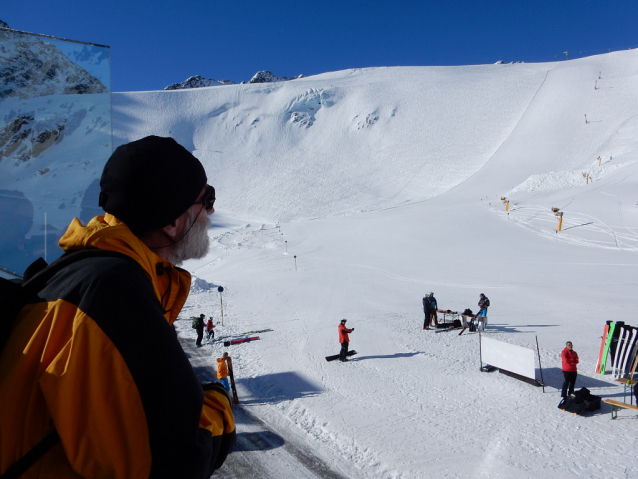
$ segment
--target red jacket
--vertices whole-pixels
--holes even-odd
[[[579,362],[578,354],[574,351],[570,350],[566,347],[561,353],[562,361],[562,370],[569,372],[576,372],[577,368],[576,366]]]
[[[349,344],[349,338],[348,333],[352,332],[354,328],[353,329],[349,329],[344,326],[346,325],[341,324],[340,323],[338,327],[339,333],[339,343],[348,342]]]

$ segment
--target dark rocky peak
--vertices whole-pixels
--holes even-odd
[[[10,29],[9,25],[5,22],[1,20],[0,21],[0,28],[3,28]]]
[[[212,79],[205,78],[201,76],[197,75],[190,77],[186,80],[180,83],[175,83],[167,86],[164,90],[174,90],[183,89],[198,88],[214,86],[227,85],[231,85],[235,83],[229,80],[222,80],[220,81]]]
[[[235,82],[228,80],[224,80],[220,81],[206,78],[197,75],[191,77],[180,83],[175,83],[167,86],[163,90],[173,90],[197,88],[235,84]],[[242,81],[241,84],[250,83],[264,83],[285,81],[303,78],[303,74],[293,77],[280,77],[275,75],[269,71],[260,71],[253,76],[249,82]]]
[[[302,74],[294,77],[280,77],[275,75],[269,71],[259,71],[254,75],[248,83],[262,83],[275,82],[286,81],[300,78],[304,78]]]

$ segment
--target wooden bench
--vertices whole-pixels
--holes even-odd
[[[638,407],[627,403],[609,399],[604,399],[603,402],[612,405],[611,418],[616,420],[618,410],[622,408],[637,410],[638,412]]]

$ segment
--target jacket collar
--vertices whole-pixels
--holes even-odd
[[[86,226],[81,223],[78,218],[74,218],[66,232],[59,241],[59,245],[64,251],[95,248],[123,253],[134,259],[140,265],[150,278],[156,295],[164,310],[167,321],[171,324],[175,321],[187,298],[190,289],[191,279],[190,273],[162,259],[144,244],[123,222],[107,212],[105,216],[94,217]]]

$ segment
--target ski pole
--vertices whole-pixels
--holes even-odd
[[[544,381],[543,377],[541,360],[540,353],[537,336],[536,335],[537,351],[538,355],[540,372],[541,376],[541,380],[543,391],[543,393],[545,393],[544,386]]]
[[[482,373],[482,345],[481,332],[479,332],[479,344],[480,362],[480,367],[479,369]]]

